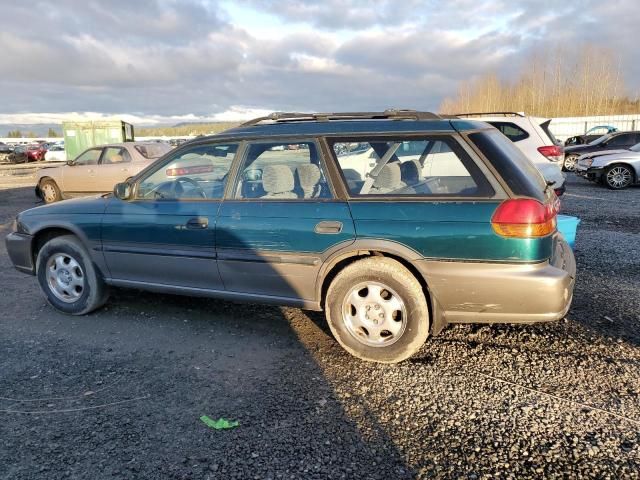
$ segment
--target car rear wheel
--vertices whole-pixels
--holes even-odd
[[[577,161],[578,157],[577,155],[569,155],[565,157],[563,164],[563,170],[573,172],[576,170]]]
[[[395,363],[405,360],[417,352],[428,338],[429,330],[429,309],[421,285],[411,272],[395,260],[383,257],[370,257],[353,263],[344,268],[333,280],[328,290],[325,305],[327,320],[334,336],[343,348],[356,357],[368,361],[384,363]]]
[[[43,180],[40,184],[40,191],[42,195],[44,202],[48,204],[53,203],[62,199],[61,193],[55,181],[49,179],[47,180]]]
[[[48,301],[53,307],[64,313],[75,315],[82,315],[90,312],[102,306],[108,298],[108,288],[94,266],[86,250],[77,238],[71,235],[64,235],[48,241],[39,251],[36,262],[36,273],[40,286]]]
[[[634,177],[634,173],[630,167],[626,165],[612,165],[605,171],[604,180],[607,187],[611,189],[622,189],[627,187],[633,183]]]

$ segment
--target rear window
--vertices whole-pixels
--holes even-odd
[[[158,158],[162,156],[166,153],[171,150],[170,145],[162,143],[153,143],[155,144],[137,145],[135,146],[136,150],[147,159],[153,159]]]
[[[539,171],[509,139],[496,130],[488,130],[470,134],[469,137],[489,160],[516,195],[534,198],[542,202],[546,200],[545,194],[546,182]]]

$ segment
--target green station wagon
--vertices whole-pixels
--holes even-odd
[[[292,306],[324,312],[336,340],[350,353],[364,360],[390,363],[402,361],[418,351],[429,335],[436,335],[449,323],[526,323],[558,320],[566,314],[571,303],[575,276],[574,254],[555,227],[560,202],[536,169],[506,137],[486,123],[441,117],[425,112],[397,110],[375,113],[309,114],[273,114],[217,135],[200,138],[176,148],[125,183],[116,184],[113,194],[37,207],[18,214],[13,232],[7,237],[7,249],[16,268],[36,276],[50,304],[62,312],[82,316],[106,303],[110,286]]]

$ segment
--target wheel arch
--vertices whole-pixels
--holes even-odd
[[[327,292],[332,281],[346,266],[361,259],[376,256],[391,258],[397,261],[411,272],[420,284],[429,308],[429,317],[431,335],[437,335],[446,325],[446,320],[436,299],[429,287],[428,282],[415,266],[412,261],[423,257],[414,250],[394,241],[371,239],[373,240],[358,240],[351,244],[347,250],[342,249],[326,259],[321,268],[316,285],[318,302],[321,308],[326,309],[325,304]]]

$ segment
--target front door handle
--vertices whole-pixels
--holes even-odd
[[[208,226],[208,218],[204,217],[196,217],[188,220],[186,224],[186,227],[190,229],[206,229]]]
[[[322,221],[315,225],[314,231],[319,234],[337,234],[341,232],[343,227],[342,222],[336,221]]]

